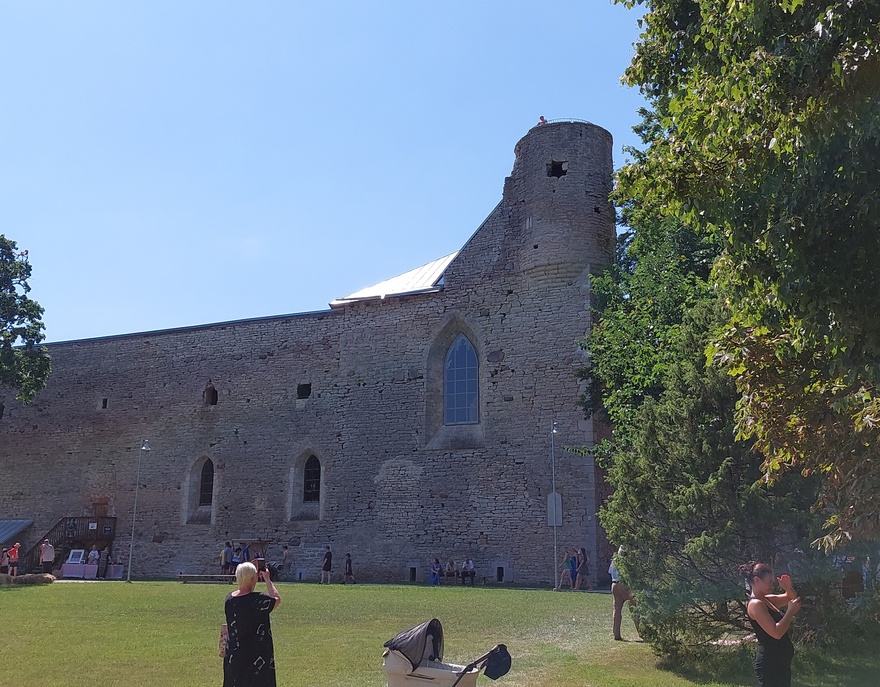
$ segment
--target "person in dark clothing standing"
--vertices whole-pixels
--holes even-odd
[[[110,552],[109,547],[105,546],[99,554],[98,564],[97,577],[101,579],[106,579],[106,576],[110,558]]]
[[[760,687],[791,687],[791,666],[794,650],[788,631],[795,616],[800,609],[800,600],[792,585],[791,578],[787,575],[779,576],[778,583],[784,594],[773,593],[776,581],[772,569],[766,564],[752,561],[739,568],[751,592],[747,612],[759,644],[754,661],[755,671]]]
[[[325,552],[322,559],[322,563],[320,579],[320,583],[330,584],[330,580],[332,569],[332,554],[330,546],[328,544],[325,548]]]
[[[353,574],[352,561],[351,554],[347,552],[344,561],[344,567],[342,579],[342,584],[344,584],[350,580],[354,585],[355,579]]]
[[[230,542],[226,541],[222,550],[222,567],[221,572],[224,574],[234,574],[233,557],[234,551]]]
[[[273,641],[270,623],[270,614],[280,603],[280,597],[271,580],[268,570],[258,572],[253,563],[247,562],[238,565],[235,575],[239,588],[226,597],[224,608],[228,634],[224,659],[224,672],[223,687],[276,687],[276,676]],[[254,592],[259,577],[267,584],[267,593]]]

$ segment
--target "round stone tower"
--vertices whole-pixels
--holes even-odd
[[[538,282],[570,283],[585,280],[589,273],[598,271],[613,259],[615,240],[615,215],[609,196],[612,185],[612,136],[608,131],[590,123],[578,121],[561,121],[533,127],[515,146],[516,160],[510,177],[505,181],[504,200],[522,229],[521,268],[526,277]]]

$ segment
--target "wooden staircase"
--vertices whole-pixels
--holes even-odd
[[[116,530],[116,518],[103,516],[63,517],[25,553],[21,555],[19,570],[23,573],[42,572],[39,560],[40,556],[40,548],[46,538],[53,545],[55,552],[55,567],[59,568],[66,559],[71,549],[84,549],[88,551],[94,544],[99,551],[108,546],[112,556]]]

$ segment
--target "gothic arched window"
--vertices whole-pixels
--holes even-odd
[[[475,349],[465,335],[461,334],[454,341],[446,354],[444,368],[444,425],[460,424],[471,424],[479,422],[478,360]]]
[[[312,455],[307,460],[304,467],[303,480],[303,503],[320,502],[321,470],[321,465],[319,460],[316,456]]]
[[[199,495],[199,506],[211,506],[213,501],[214,466],[212,460],[206,460],[201,469]]]

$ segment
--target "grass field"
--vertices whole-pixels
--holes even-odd
[[[519,687],[749,686],[756,684],[750,666],[752,648],[731,650],[697,666],[664,666],[636,635],[628,617],[624,621],[625,642],[613,642],[610,630],[610,594],[484,588],[290,584],[278,585],[283,603],[272,615],[279,687],[384,687],[388,683],[382,671],[382,644],[400,631],[436,616],[443,623],[446,662],[468,663],[497,643],[506,643],[513,658],[511,673],[494,683],[481,675],[477,684]],[[94,683],[106,687],[197,687],[221,684],[221,660],[216,656],[219,625],[223,622],[223,599],[232,586],[181,584],[177,582],[96,583],[64,582],[40,586],[0,585],[0,686],[39,684],[63,687]],[[799,650],[794,663],[795,687],[876,687],[880,681],[880,647],[853,643],[846,655]]]

